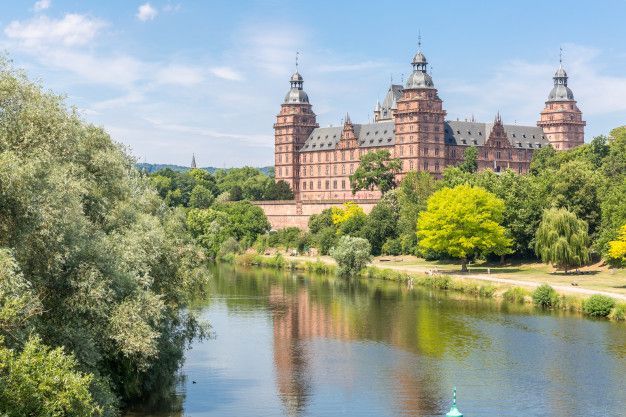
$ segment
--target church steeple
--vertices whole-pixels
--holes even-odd
[[[192,158],[190,168],[193,169],[197,168],[195,157],[195,154],[192,154]]]

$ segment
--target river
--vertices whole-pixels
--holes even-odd
[[[335,416],[442,416],[449,410],[453,387],[457,387],[458,406],[466,417],[626,416],[626,325],[602,320],[590,320],[575,314],[540,312],[526,306],[508,305],[447,292],[405,288],[406,284],[369,280],[349,282],[332,277],[257,269],[225,267],[216,268],[210,287],[210,296],[198,300],[193,306],[212,326],[215,338],[196,342],[186,356],[175,398],[159,411],[129,413],[126,417],[183,417],[218,416],[222,417]]]

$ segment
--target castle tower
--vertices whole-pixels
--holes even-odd
[[[565,150],[584,144],[584,127],[587,123],[582,120],[582,113],[578,107],[574,98],[572,91],[568,86],[568,76],[562,65],[562,59],[560,59],[560,65],[554,76],[554,86],[550,93],[544,109],[541,113],[540,120],[537,125],[543,129],[545,136],[556,150]]]
[[[283,180],[289,184],[298,200],[299,196],[299,163],[298,152],[310,134],[318,125],[308,97],[303,88],[303,77],[298,73],[296,60],[296,72],[291,76],[290,83],[291,87],[284,100],[274,125],[275,135],[275,181]]]
[[[418,50],[412,61],[413,71],[409,77],[398,101],[394,120],[396,141],[394,151],[395,157],[400,158],[403,164],[401,178],[407,172],[416,170],[431,172],[439,177],[445,166],[444,124],[446,113],[443,109],[442,102],[438,95],[431,76],[427,72],[427,60],[421,49],[421,38]]]

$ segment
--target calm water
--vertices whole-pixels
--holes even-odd
[[[173,409],[182,404],[182,410],[129,414],[133,416],[218,416],[222,417],[305,416],[441,416],[449,410],[452,387],[457,385],[459,407],[466,417],[601,416],[626,416],[626,326],[561,314],[531,314],[526,307],[500,306],[490,300],[465,299],[457,295],[420,289],[408,290],[405,285],[376,281],[345,282],[334,278],[260,270],[238,270],[222,268],[215,272],[210,298],[199,302],[196,307],[211,324],[216,335],[214,339],[196,343],[187,355],[177,401],[171,401]]]

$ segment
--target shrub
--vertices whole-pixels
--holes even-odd
[[[321,255],[328,255],[331,249],[334,245],[336,241],[336,230],[330,227],[321,230],[317,236],[317,244]]]
[[[507,302],[518,303],[523,303],[527,294],[526,290],[520,287],[512,287],[508,289],[503,293],[503,297]]]
[[[334,258],[337,263],[338,267],[337,271],[340,276],[353,276],[358,274],[367,264],[371,258],[371,247],[368,241],[362,238],[347,236],[342,236],[339,240],[337,246],[330,251],[330,255]]]
[[[230,237],[221,244],[218,256],[218,258],[223,260],[227,258],[232,259],[234,254],[237,254],[240,250],[239,244],[235,238]]]
[[[592,317],[607,317],[610,313],[615,304],[614,299],[603,295],[595,294],[590,297],[583,302],[583,312],[588,315]]]
[[[386,255],[391,255],[396,256],[402,254],[402,242],[400,238],[397,238],[393,239],[387,239],[385,243],[383,244],[382,249],[382,253]]]
[[[545,308],[552,308],[557,307],[559,302],[559,298],[557,293],[552,287],[547,284],[542,284],[533,291],[532,295],[533,303],[537,306]]]

